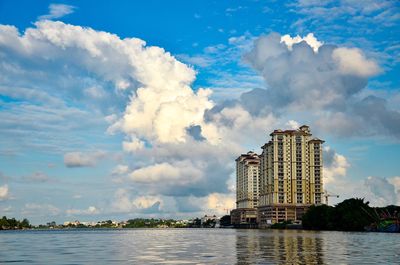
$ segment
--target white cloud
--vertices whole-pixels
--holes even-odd
[[[144,148],[145,146],[144,142],[138,139],[134,139],[136,138],[132,139],[130,140],[132,141],[123,141],[122,146],[123,146],[123,150],[129,153],[135,153],[135,152],[140,150]]]
[[[115,126],[134,138],[144,138],[164,143],[173,142],[184,142],[186,135],[186,129],[192,125],[201,125],[203,122],[203,115],[205,111],[213,106],[212,102],[207,99],[212,91],[201,89],[196,93],[186,84],[184,80],[180,81],[172,81],[171,87],[168,87],[168,82],[157,87],[143,87],[138,89],[137,96],[133,98],[127,108],[123,117]]]
[[[281,42],[284,42],[287,46],[289,50],[292,50],[293,45],[301,42],[304,41],[315,51],[313,52],[318,52],[319,46],[320,48],[323,44],[323,43],[317,40],[313,33],[309,33],[307,36],[303,37],[301,37],[298,35],[292,38],[289,34],[283,35],[281,38]]]
[[[5,200],[9,198],[9,189],[7,183],[6,185],[0,186],[0,201]]]
[[[157,203],[161,203],[162,201],[159,197],[155,196],[141,196],[136,198],[132,201],[132,202],[134,206],[135,206],[139,209],[145,209],[151,207]]]
[[[166,162],[152,165],[138,169],[130,173],[130,177],[133,181],[141,183],[153,183],[159,185],[166,182],[169,184],[174,183],[177,185],[187,184],[190,183],[194,184],[201,178],[203,174],[201,170],[197,169],[190,161],[186,160],[187,161],[181,161],[171,164]]]
[[[84,88],[84,93],[90,97],[95,98],[95,99],[102,98],[106,96],[106,92],[100,87],[96,86],[92,86],[85,89]]]
[[[60,209],[53,205],[44,203],[45,204],[33,203],[28,203],[26,204],[25,204],[21,211],[21,214],[27,216],[55,216],[60,214],[61,213]]]
[[[394,177],[388,178],[389,183],[391,183],[395,188],[396,192],[400,195],[400,176],[396,176]]]
[[[342,178],[346,176],[347,170],[350,166],[350,165],[345,156],[339,154],[328,146],[325,146],[323,150],[324,154],[324,166],[323,170],[324,178],[324,183],[328,184],[333,185],[336,183]]]
[[[362,76],[349,85],[342,72],[331,56],[333,49],[319,43],[312,35],[299,44],[292,40],[291,51],[281,40],[281,36],[269,36],[260,38],[248,59],[268,83],[268,90],[261,89],[249,91],[233,101],[217,104],[211,100],[211,90],[205,89],[193,90],[191,86],[195,78],[195,71],[177,60],[169,53],[159,47],[150,47],[142,40],[134,38],[122,39],[113,34],[58,22],[40,21],[20,35],[16,27],[0,26],[0,48],[8,51],[0,68],[7,82],[18,82],[27,76],[26,91],[40,91],[44,93],[27,93],[38,102],[52,99],[52,106],[59,106],[58,97],[67,95],[75,102],[88,106],[96,106],[92,113],[103,112],[102,119],[110,122],[109,132],[121,132],[126,135],[122,145],[131,164],[117,166],[112,174],[127,175],[124,188],[116,192],[112,208],[117,212],[144,211],[148,212],[166,210],[166,198],[176,197],[201,199],[206,206],[205,210],[216,209],[220,212],[234,203],[227,181],[234,170],[234,157],[252,147],[258,147],[266,141],[266,134],[280,125],[294,126],[299,119],[292,117],[286,120],[282,115],[287,109],[314,110],[335,109],[348,103],[348,98],[357,93],[365,86],[366,76]],[[240,47],[235,49],[221,45],[209,46],[205,52],[209,55],[229,58],[218,59],[218,63],[237,58],[243,50],[249,49],[252,36],[230,38],[229,43]],[[76,152],[65,153],[64,161],[67,166],[93,166],[104,154]],[[328,179],[344,176],[349,163],[342,155],[334,154],[331,165],[327,167]],[[263,79],[249,74],[240,78],[247,88],[261,86]],[[70,214],[89,213],[89,209],[70,209]],[[15,115],[5,121],[10,122],[20,115]],[[220,85],[225,88],[231,86],[233,82]],[[42,80],[40,89],[33,85]],[[64,112],[53,115],[64,117]],[[77,112],[75,117],[79,117],[84,112]],[[45,80],[56,80],[54,84]],[[72,132],[75,126],[68,126]],[[361,59],[369,60],[362,54]],[[34,63],[33,69],[27,67]],[[73,76],[68,80],[64,76]],[[314,49],[318,46],[318,54]],[[92,212],[99,210],[94,207]]]
[[[129,167],[126,165],[118,165],[113,169],[112,174],[115,175],[121,175],[125,174],[129,172]]]
[[[182,61],[190,65],[194,65],[200,67],[207,67],[215,63],[215,61],[212,57],[199,55],[190,56],[186,54],[179,54],[181,55],[177,55],[177,58]]]
[[[90,206],[86,209],[70,209],[66,210],[66,214],[69,215],[95,215],[100,213],[100,210],[93,206]]]
[[[125,189],[119,189],[115,192],[114,197],[112,203],[112,210],[118,212],[129,212],[133,210],[134,205],[130,197],[129,192]]]
[[[85,125],[82,120],[91,121],[103,111],[102,123],[106,121],[112,123],[108,132],[123,132],[126,136],[122,144],[125,151],[135,159],[130,168],[136,168],[132,175],[143,194],[160,192],[167,195],[171,193],[205,195],[210,192],[226,192],[225,182],[232,168],[231,163],[235,150],[241,150],[236,142],[240,132],[233,132],[231,126],[223,122],[231,119],[234,125],[247,130],[246,121],[251,122],[251,117],[244,111],[240,120],[235,118],[232,110],[227,109],[220,124],[214,124],[212,114],[207,121],[204,114],[216,105],[209,98],[211,90],[198,88],[196,92],[190,87],[195,77],[195,71],[177,60],[169,53],[158,47],[148,47],[143,40],[132,38],[121,39],[116,35],[91,29],[46,20],[35,23],[35,27],[26,29],[21,35],[15,27],[0,26],[0,48],[11,51],[4,55],[4,62],[0,68],[7,82],[23,81],[23,86],[34,91],[41,91],[47,94],[34,96],[38,98],[48,95],[67,98],[84,106],[94,107],[92,112],[76,111],[76,115],[69,119]],[[87,166],[94,166],[102,156],[94,152],[73,152],[63,151],[65,165],[70,167]],[[4,120],[19,124],[15,128],[27,122],[19,119],[33,112],[28,110],[22,115],[15,115]],[[65,123],[65,120],[41,119],[46,126]],[[169,178],[167,185],[152,185],[148,180],[155,180]],[[55,118],[68,116],[62,112],[58,112],[60,102],[54,102]],[[251,129],[264,127],[260,118]],[[69,130],[74,131],[76,124],[67,125]],[[76,139],[73,146],[79,146],[83,142]],[[178,182],[183,185],[175,190],[173,185]],[[168,168],[167,175],[157,169]],[[47,127],[39,127],[40,132],[48,131]],[[189,186],[194,181],[198,183],[196,187]],[[194,156],[198,158],[193,162],[188,161]],[[225,49],[218,44],[214,49]],[[18,71],[11,70],[16,64]],[[35,116],[28,120],[37,121]],[[25,134],[31,133],[28,127]],[[38,81],[42,86],[37,88]],[[90,124],[88,129],[94,127]]]
[[[370,201],[372,206],[383,206],[395,204],[400,204],[400,192],[399,194],[400,187],[399,183],[400,177],[386,178],[377,177],[373,176],[368,176],[363,185],[367,188],[366,199]]]
[[[224,215],[231,210],[236,208],[235,198],[235,194],[226,194],[212,193],[206,197],[206,207],[204,207],[204,211],[207,213],[211,212],[218,215]]]
[[[98,160],[105,157],[106,153],[102,151],[97,151],[90,153],[74,152],[66,153],[64,156],[64,162],[65,166],[70,167],[90,167],[95,166]]]
[[[43,20],[50,19],[48,20],[60,18],[67,15],[72,13],[75,11],[76,7],[71,5],[61,4],[50,4],[49,7],[49,14],[43,15],[38,18],[41,20]]]
[[[286,124],[289,128],[293,129],[297,129],[301,126],[297,121],[293,120],[289,120]]]
[[[379,66],[373,60],[368,60],[360,50],[356,48],[347,48],[343,47],[341,48],[337,48],[333,50],[332,55],[333,60],[338,64],[339,70],[341,72],[344,74],[355,75],[366,77],[375,75],[380,72]]]
[[[143,196],[138,196],[135,198],[133,198],[128,190],[120,188],[115,192],[113,201],[111,205],[111,212],[128,213],[126,212],[135,213],[133,212],[140,213],[149,213],[149,214],[160,211],[164,203],[162,199],[158,196],[153,196],[149,195]]]
[[[315,44],[311,41],[298,43],[302,38],[292,38],[287,36],[284,42],[278,33],[272,33],[266,36],[261,36],[254,42],[254,46],[250,52],[245,55],[245,59],[264,79],[266,83],[266,89],[262,93],[260,89],[255,89],[245,94],[253,101],[252,107],[281,116],[285,114],[292,116],[296,113],[302,113],[310,126],[324,129],[324,132],[341,136],[369,136],[386,134],[400,138],[400,112],[395,109],[391,109],[387,101],[383,98],[370,95],[363,98],[361,96],[366,89],[369,78],[379,73],[380,69],[377,63],[365,55],[360,49],[343,47],[326,44],[319,46],[318,52],[314,52]]]

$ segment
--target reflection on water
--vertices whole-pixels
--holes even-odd
[[[0,231],[0,264],[14,263],[19,264],[238,264],[242,265],[251,264],[400,264],[400,234],[364,233],[322,232],[287,230],[245,230],[223,229],[145,229],[103,230],[93,230],[30,231]]]
[[[248,264],[400,264],[400,234],[341,232],[290,230],[238,230],[236,238],[236,248],[237,264],[245,265]]]
[[[267,263],[274,264],[325,264],[323,256],[323,237],[316,236],[316,232],[283,230],[262,231],[258,230],[246,230],[246,232],[237,234],[236,245],[237,264],[263,264]]]

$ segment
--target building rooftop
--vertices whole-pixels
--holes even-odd
[[[295,130],[295,129],[284,130],[278,129],[274,130],[270,135],[271,136],[278,134],[294,134],[307,135],[311,135],[311,133],[309,128],[310,127],[306,125],[302,125],[302,126]]]

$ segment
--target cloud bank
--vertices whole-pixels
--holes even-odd
[[[322,44],[311,34],[303,38],[299,37],[292,38],[288,35],[282,36],[276,33],[256,38],[253,49],[243,57],[249,65],[259,72],[266,82],[265,91],[255,90],[245,93],[249,100],[258,104],[253,108],[264,109],[282,115],[290,113],[303,112],[308,113],[311,121],[316,127],[334,135],[345,136],[369,136],[386,134],[398,139],[400,138],[400,112],[396,109],[390,109],[385,99],[373,95],[361,96],[365,93],[368,80],[383,71],[374,60],[368,59],[362,51],[356,48],[339,47],[327,44]],[[258,100],[262,93],[264,100]]]
[[[311,34],[304,37],[282,36],[276,33],[259,37],[244,58],[247,63],[260,74],[266,85],[242,94],[237,100],[212,102],[210,89],[199,88],[195,90],[191,87],[195,79],[195,71],[161,48],[147,45],[143,40],[135,38],[122,39],[116,35],[83,27],[42,19],[22,34],[13,26],[0,26],[0,53],[2,57],[0,87],[2,94],[24,101],[29,101],[20,124],[36,124],[39,119],[28,115],[34,110],[42,116],[50,130],[57,132],[67,129],[74,130],[86,122],[99,119],[108,125],[107,133],[122,135],[121,149],[125,152],[123,160],[110,174],[117,179],[121,187],[114,191],[114,200],[110,203],[111,211],[127,213],[132,211],[144,214],[205,211],[222,213],[234,205],[234,191],[231,186],[234,169],[234,160],[239,154],[261,145],[267,140],[267,133],[276,128],[290,127],[306,122],[319,131],[328,131],[338,135],[376,135],[384,132],[395,137],[400,137],[399,112],[389,108],[385,100],[374,96],[360,97],[369,79],[381,71],[380,67],[358,49],[323,44]],[[104,153],[78,151],[74,149],[63,153],[66,167],[91,167],[106,157]],[[345,176],[349,164],[346,158],[330,149],[325,149],[328,160],[325,169],[328,183]],[[95,214],[100,207],[92,206],[84,210],[70,209],[70,214]],[[21,115],[7,112],[6,123],[0,126],[13,127],[12,119]],[[58,117],[71,117],[72,123],[66,123]],[[25,208],[30,209],[40,207],[33,204]],[[81,146],[78,139],[74,146]],[[56,122],[63,126],[52,126]],[[38,131],[46,131],[40,126]],[[63,98],[69,99],[68,105]]]

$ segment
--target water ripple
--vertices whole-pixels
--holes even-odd
[[[36,231],[0,231],[0,264],[73,264],[238,264],[242,265],[253,264],[399,264],[400,256],[400,234],[364,233],[322,232],[294,230],[245,230],[223,229],[125,229],[123,230],[68,230]]]

